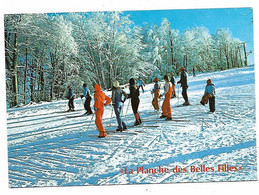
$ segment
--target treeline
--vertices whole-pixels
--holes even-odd
[[[238,67],[247,66],[247,56],[245,43],[233,37],[228,29],[219,29],[211,35],[206,27],[199,27],[187,29],[181,35],[177,29],[171,29],[168,19],[163,19],[160,26],[150,26],[146,24],[142,27],[137,26],[126,16],[119,12],[95,12],[90,13],[47,14],[25,14],[5,15],[4,19],[5,31],[5,53],[7,106],[11,107],[32,102],[49,101],[63,98],[68,84],[72,87],[77,95],[82,92],[82,83],[86,82],[92,90],[95,83],[99,83],[104,89],[110,88],[114,79],[125,85],[130,78],[141,76],[147,83],[156,76],[160,77],[172,71],[177,73],[180,67],[184,66],[188,71],[192,71],[193,67],[200,72],[222,70]]]

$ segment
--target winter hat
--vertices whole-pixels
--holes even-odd
[[[99,84],[97,84],[96,83],[95,88],[96,93],[97,91],[101,91],[101,88]]]
[[[129,81],[130,86],[131,85],[135,85],[135,81],[134,78],[131,78]]]
[[[180,71],[185,71],[185,69],[186,68],[182,67],[181,66]]]
[[[157,82],[159,81],[159,78],[157,77],[152,81]]]
[[[212,82],[211,78],[210,80],[209,78],[207,81],[207,84],[211,84]]]
[[[120,87],[119,84],[119,82],[118,81],[114,81],[113,84],[113,86],[117,88]]]

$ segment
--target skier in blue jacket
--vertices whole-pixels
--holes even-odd
[[[117,127],[116,131],[122,131],[127,129],[126,123],[122,120],[120,115],[121,113],[122,108],[122,104],[124,103],[127,98],[127,94],[120,88],[118,80],[113,83],[112,94],[112,98],[111,98],[115,113],[118,125],[118,129]],[[122,96],[124,96],[123,100],[122,97]]]
[[[137,85],[136,85],[139,89],[141,87],[143,94],[144,92],[144,87],[142,87],[146,85],[145,84],[141,78],[140,76],[137,81]]]
[[[215,112],[215,90],[214,83],[213,85],[211,79],[208,79],[207,81],[207,85],[206,85],[204,94],[200,103],[203,105],[207,104],[209,100],[209,104],[210,112]]]
[[[83,85],[83,95],[81,95],[81,99],[84,98],[85,98],[84,107],[86,111],[87,112],[84,114],[90,115],[88,114],[93,114],[92,110],[90,106],[91,101],[92,97],[91,97],[89,88],[87,86],[85,82]]]

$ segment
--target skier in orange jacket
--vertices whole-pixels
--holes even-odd
[[[172,116],[171,111],[170,101],[172,94],[172,84],[169,80],[168,74],[164,76],[165,83],[164,90],[165,88],[164,93],[165,97],[164,101],[162,105],[162,116],[159,118],[166,118],[166,120],[172,120]]]
[[[101,88],[99,84],[97,84],[95,85],[94,102],[94,107],[93,105],[95,112],[96,118],[95,123],[99,131],[99,138],[102,138],[106,136],[106,133],[102,123],[102,118],[104,111],[104,106],[109,104],[111,101],[112,100],[101,91]]]

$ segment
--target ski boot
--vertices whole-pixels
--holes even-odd
[[[189,102],[185,102],[184,101],[183,106],[187,106],[191,104]]]
[[[140,125],[141,124],[139,120],[136,120],[134,124],[134,126]]]
[[[172,121],[172,117],[168,117],[164,120],[168,121]]]
[[[166,118],[168,116],[161,115],[160,118],[163,119],[161,118]]]
[[[99,134],[98,138],[103,138],[107,136],[106,133],[107,132],[99,132]]]

